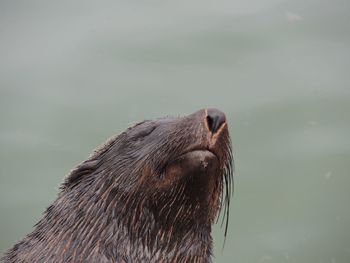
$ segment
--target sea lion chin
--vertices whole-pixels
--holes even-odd
[[[166,168],[165,176],[173,179],[178,178],[194,176],[203,176],[214,173],[218,170],[219,166],[219,162],[218,158],[215,154],[210,151],[206,150],[194,150],[181,155],[173,161],[168,164]]]

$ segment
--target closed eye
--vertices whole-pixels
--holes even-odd
[[[147,122],[143,123],[141,123],[135,126],[136,130],[132,137],[136,139],[140,139],[149,135],[154,131],[157,126],[154,124]]]

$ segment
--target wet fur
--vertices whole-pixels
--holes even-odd
[[[36,225],[34,230],[5,254],[1,262],[7,263],[22,262],[103,262],[196,262],[200,263],[211,262],[212,247],[211,226],[222,206],[226,216],[225,236],[227,229],[229,205],[233,185],[231,166],[232,160],[230,139],[226,128],[217,140],[216,154],[219,160],[219,167],[217,173],[204,178],[195,174],[187,177],[169,177],[166,173],[169,162],[197,145],[206,146],[208,135],[202,121],[204,117],[204,111],[180,118],[165,118],[141,122],[130,128],[118,136],[114,137],[96,151],[85,161],[76,167],[66,178],[60,189],[57,199],[46,210],[43,217]]]

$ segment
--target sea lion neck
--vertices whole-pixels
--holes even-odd
[[[174,221],[171,214],[165,218],[156,218],[163,213],[156,214],[148,201],[139,196],[132,196],[133,201],[128,206],[128,210],[115,204],[125,201],[126,195],[120,195],[118,199],[112,199],[112,195],[116,198],[118,194],[112,190],[109,197],[103,199],[94,195],[93,187],[85,185],[86,189],[85,194],[87,198],[83,200],[79,199],[79,191],[71,191],[69,196],[63,194],[48,208],[44,217],[38,224],[35,232],[30,235],[31,239],[40,235],[40,239],[35,238],[37,247],[45,251],[51,246],[55,246],[55,254],[64,255],[68,262],[83,262],[80,258],[89,258],[96,254],[103,253],[108,260],[114,260],[120,258],[127,258],[132,262],[208,262],[212,248],[211,225],[199,225],[193,221],[184,224]],[[67,246],[59,246],[62,241]],[[72,207],[76,213],[70,213]],[[182,244],[188,244],[187,250]],[[67,204],[62,207],[62,203]]]

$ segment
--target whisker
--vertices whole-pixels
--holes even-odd
[[[230,211],[230,207],[231,199],[233,195],[234,191],[234,179],[233,181],[234,173],[234,160],[232,150],[231,142],[229,137],[227,138],[226,153],[225,151],[226,157],[226,162],[223,173],[221,187],[220,186],[221,194],[221,200],[219,210],[219,214],[217,220],[218,221],[221,214],[222,216],[221,227],[224,227],[224,241],[223,248],[224,248],[228,231]]]

